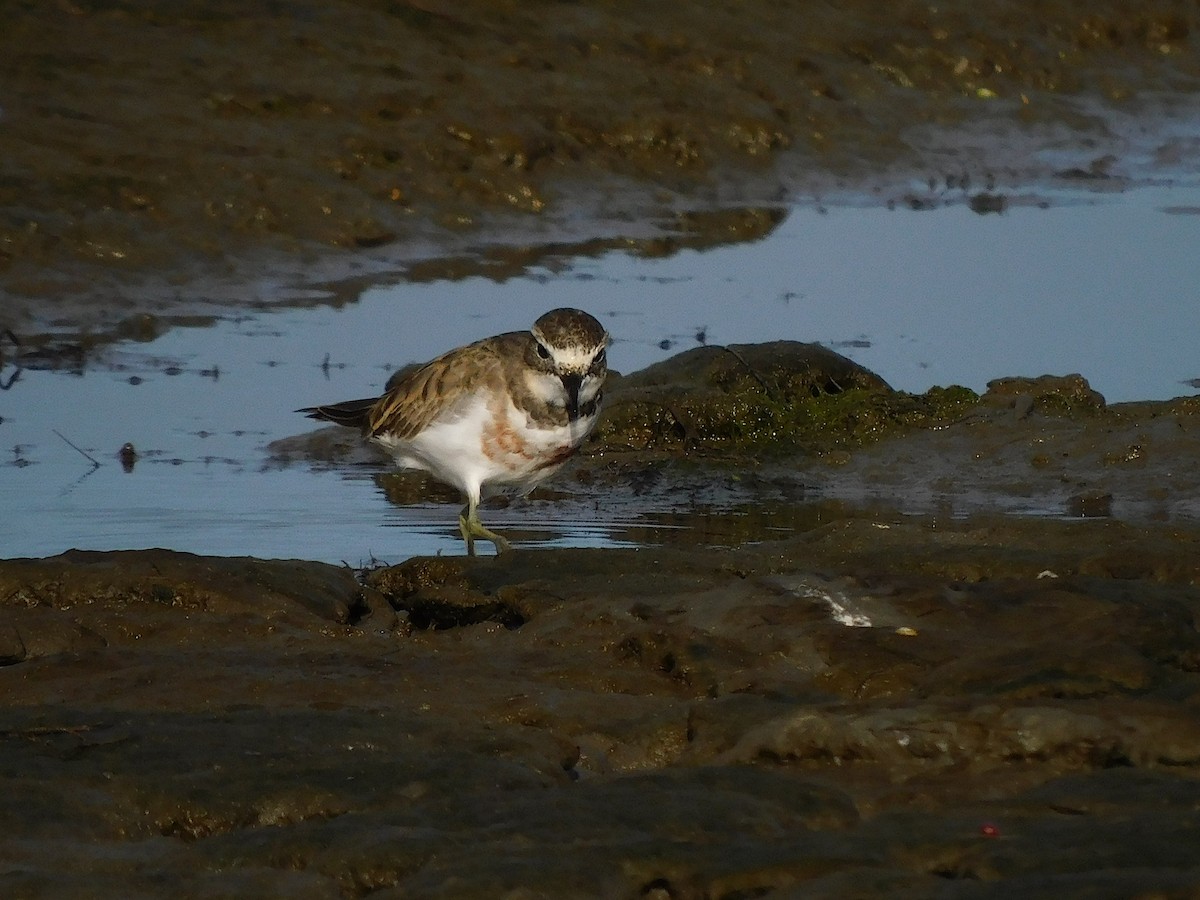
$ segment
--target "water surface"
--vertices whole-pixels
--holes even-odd
[[[1190,395],[1200,371],[1195,339],[1200,329],[1200,188],[1147,187],[1125,193],[1054,195],[1044,209],[1033,201],[1008,203],[1003,213],[979,214],[960,204],[926,210],[841,207],[796,209],[764,240],[652,259],[617,251],[499,281],[476,277],[455,281],[377,283],[354,303],[223,319],[211,328],[175,330],[148,344],[122,344],[80,372],[3,369],[0,399],[0,556],[42,556],[73,548],[126,549],[158,546],[207,554],[391,562],[418,553],[461,552],[454,505],[390,506],[368,474],[267,466],[264,448],[271,441],[308,428],[296,407],[377,394],[395,367],[501,330],[523,329],[548,308],[570,304],[593,311],[613,334],[610,364],[629,372],[700,343],[732,343],[782,339],[823,342],[881,374],[897,389],[916,392],[955,382],[982,391],[995,376],[1082,373],[1112,402]],[[607,509],[536,501],[489,513],[488,524],[517,530],[518,541],[559,546],[655,542],[669,529],[690,528],[687,508]],[[140,452],[132,472],[123,471],[117,451],[128,441]]]

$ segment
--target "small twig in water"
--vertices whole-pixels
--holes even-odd
[[[20,377],[22,370],[20,359],[21,344],[16,335],[10,330],[6,328],[0,331],[0,369],[5,368],[8,362],[5,358],[3,343],[3,338],[7,337],[12,344],[14,349],[13,357],[14,371],[6,381],[0,381],[0,390],[8,390]]]
[[[91,462],[94,468],[98,468],[102,465],[96,459],[68,439],[56,429],[51,429],[55,434],[69,446],[78,452]]]

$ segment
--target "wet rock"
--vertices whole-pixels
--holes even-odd
[[[342,820],[309,828],[308,849],[297,861],[308,870],[335,874],[349,856],[352,868],[345,874],[361,887],[403,884],[401,891],[421,896],[494,896],[516,888],[556,896],[593,894],[598,886],[607,894],[634,896],[656,882],[698,886],[712,880],[757,882],[776,867],[811,868],[816,860],[795,860],[795,837],[817,829],[841,830],[858,822],[854,803],[841,791],[783,772],[717,766],[574,785],[549,798],[536,792],[513,793],[497,802],[462,792],[458,808],[418,801],[408,813]],[[487,834],[471,847],[453,848],[446,840],[463,816],[486,824]],[[546,855],[537,849],[563,833],[586,833],[588,852]],[[284,835],[265,833],[240,846],[242,860],[272,857]],[[736,835],[718,859],[705,859],[705,835],[717,830]],[[236,850],[230,841],[213,845],[218,859]],[[347,847],[352,831],[380,836]]]
[[[1044,414],[1059,415],[1071,415],[1104,410],[1106,404],[1103,396],[1092,389],[1085,378],[1077,374],[1063,376],[1046,375],[1036,378],[1014,377],[996,379],[989,382],[987,391],[982,398],[985,403],[1010,405],[1019,410],[1019,419],[1029,415],[1031,400],[1033,409]]]
[[[1098,491],[1073,495],[1067,499],[1066,513],[1071,516],[1083,518],[1107,517],[1112,515],[1113,497],[1112,493]]]
[[[879,376],[821,345],[784,341],[753,345],[705,346],[689,350],[614,382],[595,440],[602,450],[703,450],[731,453],[833,452],[843,447],[872,442],[896,431],[942,423],[960,417],[975,404],[975,394],[961,388],[935,389],[920,397],[893,392]]]
[[[1176,528],[1029,519],[958,523],[836,520],[796,538],[720,552],[690,549],[524,551],[498,558],[429,558],[364,573],[365,590],[347,570],[314,564],[202,559],[151,551],[0,562],[9,664],[2,668],[0,831],[9,868],[4,887],[31,897],[72,893],[83,874],[165,896],[148,878],[168,879],[171,890],[297,895],[495,896],[510,892],[628,896],[853,895],[884,889],[934,896],[949,882],[1017,890],[1089,887],[1096,873],[1137,890],[1189,884],[1200,754],[1200,644],[1195,537]],[[373,627],[395,605],[414,627]],[[66,637],[35,649],[55,627]],[[55,863],[69,847],[71,872]]]
[[[102,648],[108,643],[95,631],[81,625],[62,611],[41,607],[5,606],[0,608],[0,653],[5,665],[41,658],[74,653],[81,653]]]
[[[26,658],[27,652],[18,630],[12,623],[2,623],[0,627],[0,665],[9,665],[20,662]]]
[[[960,720],[943,709],[906,709],[845,713],[826,710],[806,711],[760,725],[744,734],[721,758],[730,762],[748,762],[762,759],[784,761],[831,761],[835,763],[881,763],[892,766],[916,763],[940,767],[995,767],[1036,760],[1054,759],[1061,764],[1097,767],[1121,765],[1195,765],[1200,759],[1200,732],[1193,717],[1138,711],[1128,720],[1128,709],[1111,716],[1098,713],[1073,713],[1057,705],[1003,710],[989,706],[966,710]]]
[[[248,559],[210,558],[163,550],[105,552],[71,551],[49,559],[11,560],[0,566],[0,607],[74,611],[107,610],[118,620],[128,614],[137,617],[144,612],[148,620],[161,619],[168,610],[180,610],[192,614],[210,614],[222,619],[249,615],[264,623],[319,628],[319,621],[336,622],[338,606],[358,607],[358,588],[348,571],[300,561],[262,562]]]
[[[397,608],[404,611],[408,623],[415,629],[442,629],[463,627],[484,622],[495,622],[509,629],[520,628],[527,619],[512,596],[476,590],[457,562],[451,560],[416,558],[395,567],[376,570],[367,574],[367,585]]]
[[[779,341],[762,344],[718,346],[694,348],[629,376],[621,382],[622,390],[664,388],[676,391],[705,391],[711,394],[724,393],[752,384],[765,393],[798,398],[842,393],[850,389],[890,390],[886,382],[865,368],[819,344],[805,344],[789,341]]]

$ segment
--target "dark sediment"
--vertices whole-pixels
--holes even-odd
[[[1080,377],[1000,380],[981,397],[957,387],[906,396],[821,348],[779,344],[699,350],[613,384],[608,417],[573,475],[572,491],[617,503],[697,485],[789,499],[817,484],[828,503],[818,526],[785,540],[748,539],[739,546],[526,552],[500,559],[421,559],[365,573],[310,562],[200,558],[172,552],[80,553],[0,564],[0,894],[7,896],[499,897],[1190,897],[1200,892],[1200,562],[1197,401],[1109,406]],[[153,338],[171,318],[233,306],[305,301],[276,287],[400,267],[413,279],[512,274],[546,253],[598,252],[619,244],[647,254],[757,237],[775,226],[784,205],[846,193],[880,203],[968,202],[980,214],[1004,209],[1010,187],[1127,185],[1144,157],[1174,174],[1194,171],[1194,143],[1156,133],[1163,114],[1195,108],[1200,15],[1186,3],[870,5],[742,4],[695,9],[646,4],[296,3],[247,11],[246,5],[63,2],[14,4],[0,32],[0,160],[0,353],[33,366],[69,354],[82,368],[90,340]],[[341,458],[347,442],[326,432],[278,451]],[[499,223],[520,239],[481,247]]]
[[[396,896],[639,896],[1085,895],[1100,890],[1194,892],[1200,762],[1196,535],[1108,522],[982,522],[964,523],[841,521],[794,540],[723,553],[667,550],[524,552],[503,560],[421,559],[356,580],[348,570],[308,563],[205,559],[155,551],[0,563],[6,658],[2,719],[5,894],[56,897],[127,890],[154,897],[168,883],[172,894],[355,896],[387,888]]]
[[[0,30],[0,80],[8,86],[0,113],[0,286],[5,300],[0,324],[36,343],[50,330],[83,330],[95,341],[142,312],[171,317],[233,306],[305,301],[292,290],[325,279],[405,266],[427,255],[457,257],[494,224],[508,237],[481,269],[504,272],[530,258],[526,244],[588,247],[597,238],[660,252],[687,241],[727,241],[762,232],[762,206],[826,201],[840,193],[920,207],[956,199],[984,212],[1004,207],[1006,192],[1053,180],[1095,187],[1194,170],[1194,145],[1155,123],[1193,114],[1200,73],[1200,15],[1190,3],[1058,5],[1022,2],[917,4],[717,4],[698,17],[688,8],[621,2],[509,5],[358,0],[251,7],[231,2],[133,4],[66,0],[12,5]],[[1037,154],[1053,146],[1050,164]]]
[[[181,895],[742,897],[747,896],[1191,896],[1200,886],[1194,855],[1200,793],[1200,533],[1179,523],[1151,524],[1158,513],[1184,522],[1200,496],[1194,476],[1170,478],[1171,461],[1194,456],[1196,406],[1189,401],[1108,408],[1080,377],[1001,380],[983,397],[908,397],[819,347],[780,344],[697,350],[615,383],[616,412],[574,471],[577,490],[605,503],[700,482],[753,481],[761,495],[811,480],[847,504],[801,535],[720,550],[698,547],[520,552],[501,558],[423,558],[363,572],[308,562],[205,558],[157,550],[0,562],[0,727],[6,893],[34,897],[135,890],[143,896]],[[954,515],[955,503],[977,511],[1031,493],[1054,505],[1070,490],[1110,497],[1072,520]],[[770,411],[777,429],[728,430],[728,409]],[[324,430],[277,451],[340,454]],[[863,505],[874,491],[888,494],[888,507]],[[1048,459],[1028,458],[1025,447],[1054,448]]]

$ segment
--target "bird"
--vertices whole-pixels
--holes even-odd
[[[426,363],[393,377],[382,396],[302,408],[307,417],[361,429],[364,438],[390,453],[398,467],[426,471],[436,479],[460,491],[464,504],[459,516],[459,528],[469,556],[475,556],[475,539],[491,541],[498,555],[512,550],[508,540],[484,526],[477,511],[481,500],[500,494],[524,495],[556,471],[577,451],[596,425],[602,403],[610,335],[597,319],[583,310],[558,307],[539,317],[528,331],[498,334],[451,350]]]

